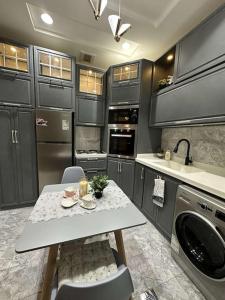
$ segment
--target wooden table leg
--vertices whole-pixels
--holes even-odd
[[[119,254],[123,261],[126,266],[127,264],[125,252],[123,240],[122,231],[120,230],[116,230],[118,231],[114,231],[114,233],[116,241],[117,249]]]
[[[53,245],[55,246],[50,246],[49,250],[48,257],[47,265],[43,283],[41,300],[49,300],[51,295],[52,284],[54,277],[56,269],[56,261],[58,253],[58,245]]]

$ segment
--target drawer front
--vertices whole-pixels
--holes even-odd
[[[20,78],[13,76],[9,76],[1,75],[0,78],[0,102],[4,104],[12,104],[24,106],[33,106],[34,104],[34,96],[33,79],[31,78]]]
[[[38,107],[50,107],[68,109],[72,109],[74,105],[75,102],[74,91],[72,87],[68,87],[60,85],[50,84],[39,82],[38,84],[37,91],[37,95]]]
[[[85,174],[88,179],[89,180],[91,180],[94,176],[98,176],[102,175],[100,176],[106,175],[106,171],[102,170],[100,171],[88,170],[90,171],[85,171]]]
[[[204,118],[209,120],[206,122],[218,122],[220,116],[225,116],[225,88],[224,84],[225,78],[225,69],[220,70],[220,71],[213,73],[175,89],[163,94],[159,95],[152,99],[153,101],[153,108],[152,115],[153,123],[160,123],[178,121],[174,123],[181,124],[185,120],[190,123],[195,122],[204,123]]]
[[[140,87],[139,83],[134,85],[120,86],[116,87],[112,87],[111,103],[120,104],[139,103],[140,93]]]
[[[77,124],[82,124],[103,125],[104,123],[104,105],[103,101],[96,101],[91,99],[79,98],[77,100],[77,104],[78,106],[76,112],[77,110]]]
[[[105,159],[100,159],[98,158],[94,159],[95,158],[87,160],[88,159],[81,160],[83,159],[77,159],[76,161],[76,165],[81,167],[85,170],[105,170],[107,167],[107,160]]]
[[[220,10],[201,24],[177,44],[177,53],[178,57],[177,62],[177,68],[176,73],[177,81],[180,81],[192,76],[209,68],[225,60],[225,41],[224,37],[225,27],[225,8],[221,9]]]

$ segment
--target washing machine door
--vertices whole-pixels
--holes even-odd
[[[195,267],[208,277],[219,280],[220,279],[225,278],[225,243],[223,238],[214,225],[207,219],[199,214],[195,212],[184,212],[177,216],[175,223],[175,228],[177,237],[181,247],[184,252],[189,259]]]

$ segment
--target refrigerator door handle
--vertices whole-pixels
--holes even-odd
[[[11,135],[12,143],[15,144],[14,131],[15,130],[11,130]]]
[[[16,130],[14,131],[15,137],[15,143],[18,144],[18,136],[17,135],[18,131]]]

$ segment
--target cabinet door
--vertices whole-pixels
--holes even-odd
[[[139,103],[140,95],[140,85],[139,83],[135,84],[129,84],[129,83],[125,85],[121,85],[114,87],[112,87],[111,96],[111,104],[135,104]]]
[[[37,91],[36,89],[37,97],[37,106],[40,107],[49,107],[67,109],[71,109],[74,107],[75,101],[74,90],[72,87],[54,84],[51,84],[42,82],[38,82],[37,85]]]
[[[153,202],[152,198],[154,186],[154,180],[157,176],[156,172],[155,174],[151,169],[147,168],[145,168],[144,191],[143,196],[143,198],[142,209],[149,219],[155,223],[155,214],[156,212],[155,205]]]
[[[79,166],[83,168],[83,170],[106,170],[107,165],[107,161],[106,158],[90,158],[86,159],[76,159],[76,165]]]
[[[33,78],[17,76],[16,74],[8,73],[0,71],[0,102],[3,104],[10,105],[12,104],[20,106],[30,106],[28,107],[34,106],[34,89]]]
[[[0,208],[6,208],[15,205],[19,203],[19,195],[18,190],[17,175],[15,142],[14,130],[13,109],[7,109],[0,107],[0,141],[1,139],[0,155]]]
[[[87,170],[89,171],[85,171],[85,174],[88,179],[89,180],[91,180],[94,176],[98,176],[102,175],[100,176],[106,175],[106,170]]]
[[[175,180],[167,178],[165,178],[166,182],[165,183],[165,199],[163,207],[157,207],[156,220],[156,222],[159,227],[162,231],[169,239],[171,238],[173,221],[174,210],[175,208],[176,195],[178,184]]]
[[[124,193],[131,199],[132,199],[133,195],[134,175],[134,161],[126,161],[124,160],[120,162],[120,167],[119,184]]]
[[[225,8],[221,9],[221,7],[216,13],[211,16],[180,41],[177,47],[177,68],[176,73],[177,81],[180,81],[192,76],[209,68],[215,65],[220,63],[225,60],[225,41],[224,37],[225,25]]]
[[[140,209],[142,206],[143,193],[144,183],[144,178],[145,168],[144,166],[140,164],[136,164],[135,166],[134,183],[133,201]]]
[[[77,116],[76,120],[77,124],[96,125],[100,125],[98,126],[104,125],[104,105],[103,101],[96,101],[92,99],[81,98],[77,98],[77,106],[76,113],[77,111]]]
[[[109,178],[109,179],[114,180],[119,186],[119,163],[117,159],[113,159],[109,158],[108,161],[107,174]]]
[[[35,130],[34,114],[32,110],[28,110],[18,109],[16,118],[15,123],[15,136],[16,142],[17,164],[17,169],[19,185],[20,201],[21,204],[30,203],[34,203],[37,198],[37,180],[36,157]]]
[[[200,123],[224,121],[225,109],[225,103],[224,99],[225,91],[225,87],[223,83],[225,79],[225,68],[205,76],[162,94],[156,96],[152,99],[153,103],[152,110],[152,117],[153,123],[157,124],[177,124]]]

